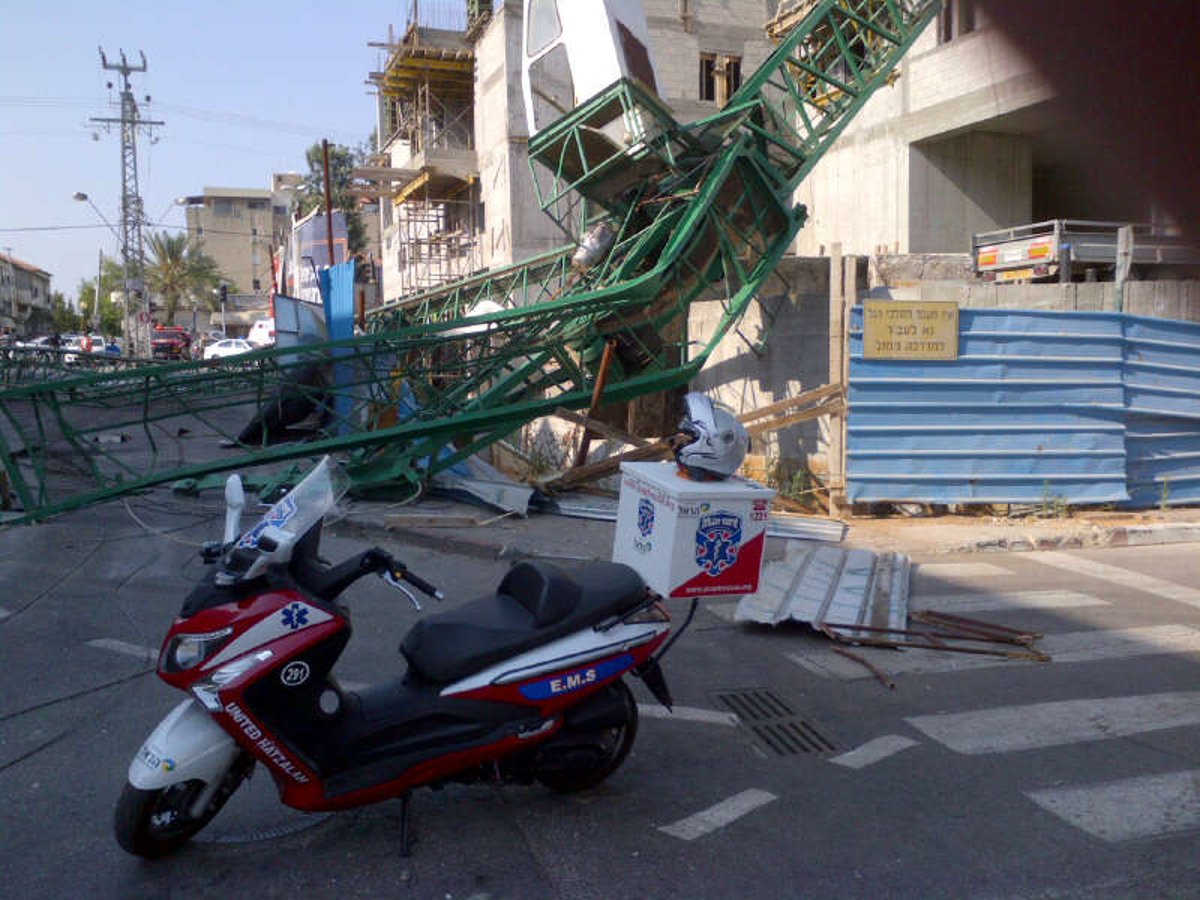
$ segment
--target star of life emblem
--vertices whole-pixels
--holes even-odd
[[[742,520],[740,516],[727,511],[718,511],[700,518],[695,537],[695,554],[696,562],[708,576],[715,577],[729,569],[736,561],[742,538]]]
[[[640,498],[637,511],[637,525],[639,533],[643,538],[648,537],[653,530],[655,517],[655,510],[653,502],[645,498]]]

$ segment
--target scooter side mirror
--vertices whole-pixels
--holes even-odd
[[[245,493],[240,476],[236,473],[229,476],[226,482],[225,489],[226,515],[225,520],[224,543],[228,544],[237,538],[240,532],[240,526],[241,514],[245,506]]]

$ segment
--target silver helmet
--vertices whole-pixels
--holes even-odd
[[[746,430],[729,409],[712,401],[704,394],[693,392],[685,395],[685,415],[678,428],[689,439],[681,442],[675,447],[675,458],[682,469],[692,477],[704,479],[723,479],[735,473],[743,462],[749,446],[749,440]]]

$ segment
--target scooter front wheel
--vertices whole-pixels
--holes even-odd
[[[184,845],[218,813],[254,767],[253,758],[242,753],[225,774],[203,809],[197,814],[193,809],[207,786],[205,782],[195,779],[155,789],[145,790],[126,783],[116,808],[114,819],[115,836],[121,847],[131,854],[148,858],[155,858],[174,852]]]

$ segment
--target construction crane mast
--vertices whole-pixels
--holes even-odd
[[[533,259],[413,295],[371,313],[366,337],[258,352],[234,364],[183,363],[49,381],[10,372],[0,396],[0,455],[19,502],[13,521],[37,518],[165,482],[331,452],[343,454],[358,489],[412,489],[540,416],[590,406],[600,384],[605,402],[620,402],[686,385],[754,300],[808,215],[794,200],[795,190],[938,12],[938,0],[814,0],[718,113],[696,122],[679,124],[642,77],[627,72],[533,134],[528,145],[540,205],[576,242]],[[699,298],[719,300],[724,314],[707,335],[688,335],[688,309]],[[319,422],[302,443],[289,438],[297,417]],[[198,435],[226,438],[224,451],[200,448]],[[569,35],[543,42],[538,53]]]

